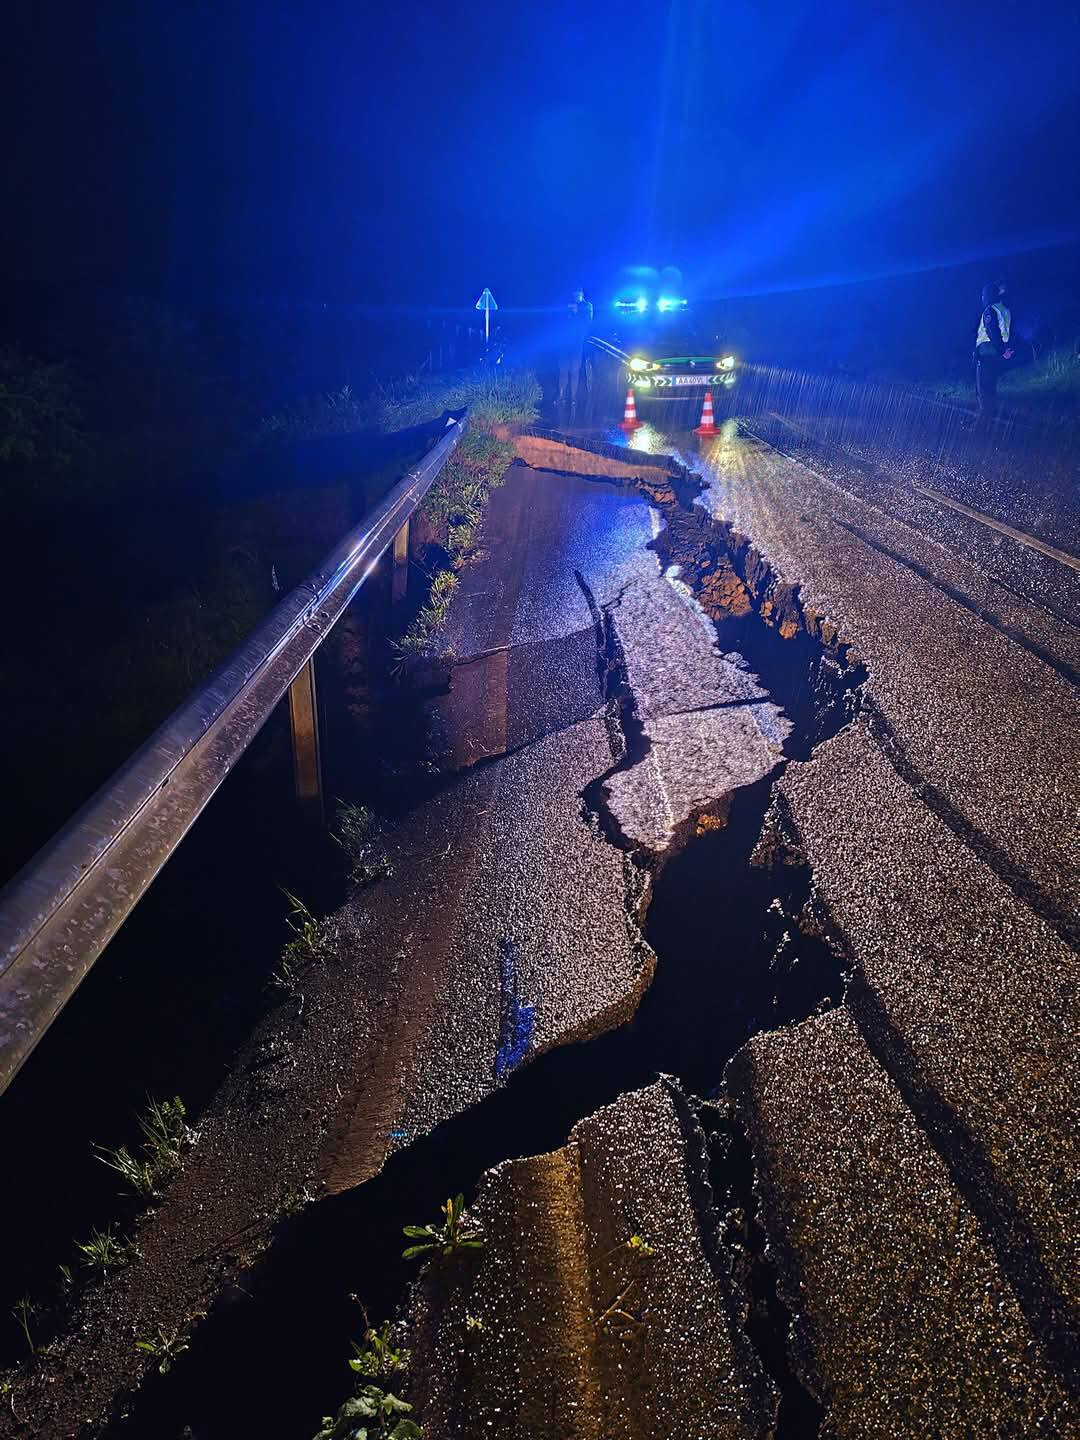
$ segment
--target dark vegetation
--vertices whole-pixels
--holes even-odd
[[[8,759],[0,881],[11,875],[257,622],[439,435],[446,400],[498,407],[513,384],[402,375],[397,381],[305,392],[308,373],[286,363],[269,379],[256,373],[267,357],[253,342],[238,360],[194,326],[137,306],[62,354],[5,349],[0,371],[0,473],[6,509],[0,548],[9,595],[19,599],[0,736]],[[298,826],[291,802],[286,726],[277,714],[4,1099],[1,1145],[20,1184],[5,1190],[3,1224],[18,1240],[6,1275],[4,1309],[13,1312],[0,1348],[3,1364],[55,1334],[73,1288],[125,1261],[134,1208],[150,1202],[171,1168],[144,1128],[133,1135],[128,1121],[146,1093],[184,1093],[197,1115],[213,1093],[234,1050],[281,983],[288,987],[312,960],[312,912],[280,889],[287,884],[319,914],[373,874],[371,816],[351,803],[338,804],[339,833],[314,838]],[[429,524],[428,569],[449,564],[447,519],[457,503],[445,489]],[[172,1334],[136,1336],[139,1350],[167,1370],[181,1342]],[[497,453],[479,434],[463,478]],[[383,588],[376,584],[370,621],[381,624]],[[127,1140],[95,1153],[92,1141]]]
[[[0,347],[0,475],[7,513],[0,534],[0,561],[10,594],[23,597],[0,733],[6,752],[19,757],[0,854],[0,880],[10,875],[237,644],[271,606],[422,452],[445,402],[471,398],[469,385],[403,379],[287,395],[290,373],[301,386],[304,375],[281,359],[281,373],[267,377],[255,337],[245,357],[208,330],[149,305],[129,303],[117,306],[90,340],[76,339],[61,358],[33,356],[14,346]]]

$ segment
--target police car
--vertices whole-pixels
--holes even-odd
[[[700,407],[706,389],[713,391],[714,403],[730,392],[737,379],[737,359],[704,334],[694,322],[687,297],[679,292],[677,271],[659,272],[639,270],[617,290],[612,303],[615,321],[609,337],[597,334],[592,343],[618,367],[620,386],[632,388],[638,401],[695,400]]]

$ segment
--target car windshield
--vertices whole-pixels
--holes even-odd
[[[633,332],[625,335],[624,342],[633,353],[640,353],[656,360],[667,356],[692,356],[708,354],[708,339],[698,331],[686,325],[675,327],[658,325],[636,328]]]

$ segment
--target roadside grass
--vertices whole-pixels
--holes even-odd
[[[508,371],[504,374],[494,374],[488,369],[478,369],[424,376],[407,376],[380,386],[374,396],[379,427],[389,430],[406,429],[437,417],[445,412],[470,407],[472,427],[480,430],[516,421],[530,422],[536,419],[541,395],[539,382],[531,371]]]
[[[472,425],[483,428],[518,420],[535,421],[542,392],[535,375],[525,370],[494,373],[488,368],[479,367],[442,374],[408,374],[376,385],[368,394],[360,396],[348,385],[299,400],[261,419],[257,431],[257,440],[271,443],[346,434],[374,427],[387,434],[425,424],[446,412],[471,407]]]
[[[402,660],[438,652],[440,637],[449,616],[451,602],[458,585],[458,574],[475,555],[482,521],[491,490],[501,484],[516,452],[513,445],[499,438],[474,417],[470,429],[432,487],[420,511],[441,538],[446,568],[435,568],[429,598],[407,631],[396,642]],[[511,418],[527,422],[535,412],[530,402]]]
[[[1040,354],[1031,363],[1003,371],[998,384],[998,392],[1001,404],[1019,409],[1064,414],[1080,410],[1080,343],[1072,345],[1058,345]],[[974,366],[966,377],[920,382],[917,388],[951,403],[971,408],[975,403]]]

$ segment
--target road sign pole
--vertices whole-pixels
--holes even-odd
[[[476,310],[482,310],[484,314],[485,353],[488,349],[490,344],[490,312],[499,308],[489,288],[485,287],[475,306]]]

